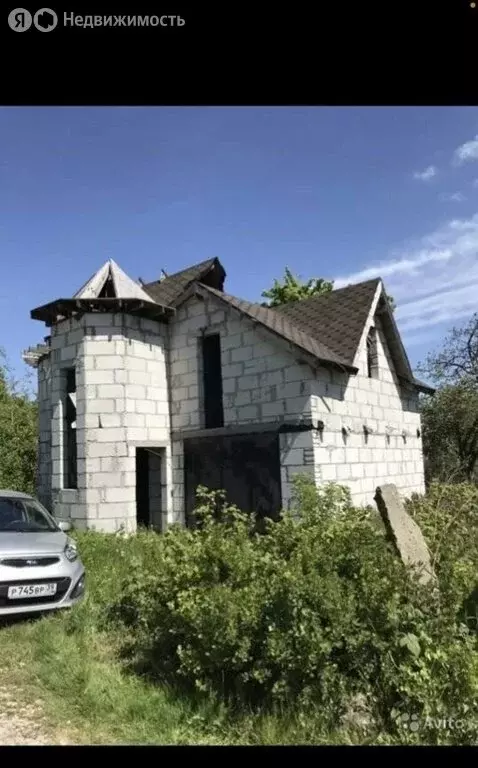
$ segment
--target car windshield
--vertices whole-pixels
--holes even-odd
[[[32,499],[2,497],[0,500],[0,533],[11,532],[49,532],[58,531],[58,527],[48,512],[44,509],[40,503]]]

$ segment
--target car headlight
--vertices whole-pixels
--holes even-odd
[[[74,562],[78,557],[78,553],[76,543],[69,539],[66,544],[64,551],[65,556],[70,562]]]
[[[71,593],[71,598],[75,599],[83,595],[85,591],[85,574],[83,574],[78,581],[73,589]]]

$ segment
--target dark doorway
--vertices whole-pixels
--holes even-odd
[[[160,447],[137,447],[136,452],[136,511],[137,525],[153,528],[158,531],[163,530],[166,524],[167,490],[165,471],[166,466],[165,459],[165,449]]]
[[[150,526],[149,481],[149,452],[144,448],[136,448],[136,517],[138,526]]]
[[[187,439],[184,443],[185,469],[185,492],[186,514],[188,525],[194,525],[193,511],[195,506],[197,485],[203,485],[211,489],[222,489],[226,491],[228,502],[235,504],[243,511],[257,513],[259,517],[278,518],[282,504],[281,495],[279,437],[277,432],[256,434],[198,438]]]

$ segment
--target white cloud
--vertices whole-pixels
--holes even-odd
[[[438,173],[436,166],[430,165],[424,170],[419,172],[415,172],[413,175],[414,178],[421,181],[428,181],[432,179]]]
[[[437,230],[424,237],[412,248],[403,248],[378,264],[367,266],[356,273],[338,278],[334,283],[337,288],[345,285],[379,276],[384,279],[387,291],[392,295],[397,303],[396,317],[400,329],[407,339],[443,323],[451,326],[471,316],[478,308],[478,213],[467,219],[453,219]]]
[[[403,330],[402,337],[407,351],[414,347],[427,345],[431,348],[435,343],[435,336],[434,329],[429,329],[428,333],[423,333]]]
[[[472,185],[474,188],[478,188],[478,178],[477,178],[473,180]]]
[[[446,193],[441,194],[440,197],[441,201],[462,202],[466,200],[466,199],[465,195],[461,192],[459,191],[450,194]]]
[[[397,317],[400,321],[400,326],[403,331],[419,329],[426,325],[435,325],[462,316],[471,315],[476,308],[477,284],[454,287],[448,291],[443,291],[438,294],[433,294],[402,305],[397,311]],[[428,318],[427,322],[423,322],[424,318]],[[478,278],[478,274],[474,277]]]
[[[416,274],[419,269],[434,262],[440,262],[447,261],[453,257],[451,249],[437,250],[433,252],[428,249],[424,249],[396,260],[385,261],[373,266],[368,267],[354,274],[344,277],[340,277],[335,280],[335,287],[339,288],[349,284],[368,280],[378,276],[385,277],[397,276],[401,274],[410,275]]]
[[[454,164],[459,165],[468,162],[478,160],[478,133],[474,139],[464,143],[455,150],[453,157]]]

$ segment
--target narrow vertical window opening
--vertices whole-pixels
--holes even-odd
[[[203,337],[201,341],[202,349],[203,375],[203,400],[205,429],[224,427],[223,395],[221,357],[220,334],[211,334]]]
[[[369,378],[378,378],[378,360],[377,337],[376,328],[372,326],[369,330],[367,338],[367,370]]]
[[[76,489],[78,480],[77,475],[77,443],[76,420],[76,380],[75,369],[66,369],[65,427],[64,453],[65,459],[65,487],[69,489]]]

